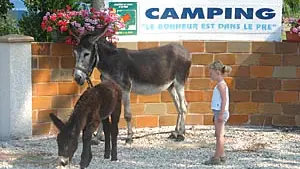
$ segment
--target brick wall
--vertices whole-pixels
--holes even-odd
[[[206,65],[217,59],[221,60],[225,64],[231,65],[233,69],[231,76],[226,78],[228,84],[230,89],[230,108],[231,116],[229,120],[229,124],[243,124],[248,123],[258,125],[269,125],[300,126],[300,100],[299,96],[300,86],[300,44],[296,43],[242,42],[215,42],[189,41],[187,42],[180,42],[191,52],[193,64],[191,68],[190,76],[186,85],[186,98],[189,104],[186,124],[212,124],[212,114],[210,108],[210,101],[212,93],[212,88],[216,84],[210,81],[208,71]],[[68,118],[76,101],[86,86],[80,87],[75,83],[72,76],[75,59],[72,55],[72,47],[62,44],[38,43],[32,43],[32,49],[33,105],[33,135],[55,133],[55,127],[51,124],[48,114],[52,112],[56,113],[59,117],[65,120]],[[151,127],[171,125],[175,125],[177,116],[176,110],[167,91],[162,93],[149,96],[131,94],[131,102],[133,117],[132,121],[135,127]],[[129,43],[119,43],[118,47],[125,47],[131,49],[142,49],[167,44],[168,42],[133,42]],[[99,83],[99,78],[100,74],[96,69],[92,76],[94,84]],[[124,128],[126,124],[123,115],[119,126]]]

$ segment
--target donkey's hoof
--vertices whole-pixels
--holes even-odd
[[[87,168],[88,167],[88,163],[87,165],[81,164],[80,163],[80,168],[83,169]]]
[[[184,141],[185,137],[182,135],[178,135],[175,141],[178,142]]]
[[[117,157],[113,157],[112,156],[111,161],[117,161],[118,160]]]
[[[99,136],[97,136],[97,139],[100,141],[104,142],[105,140],[105,136],[103,135]]]
[[[104,159],[109,159],[110,157],[109,153],[108,156],[106,153],[104,156]]]
[[[177,138],[173,133],[167,138],[170,139],[177,139]]]
[[[131,138],[126,138],[125,143],[128,144],[132,144],[133,143],[133,139]]]
[[[92,139],[91,142],[92,145],[99,145],[100,143],[100,141],[98,140]]]

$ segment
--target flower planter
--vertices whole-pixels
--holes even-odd
[[[65,10],[58,10],[53,13],[48,12],[43,16],[43,20],[41,24],[42,29],[51,35],[53,42],[64,42],[68,44],[77,44],[79,37],[87,33],[92,33],[96,30],[99,32],[97,32],[100,36],[100,33],[105,33],[102,36],[113,42],[117,41],[117,37],[116,32],[126,26],[125,25],[122,17],[109,8],[110,9],[98,10],[98,11],[92,8],[91,10],[85,10],[75,11],[68,8]]]
[[[52,42],[64,42],[65,41],[65,37],[57,31],[53,31],[49,34],[51,34]]]
[[[286,37],[287,41],[294,42],[300,42],[300,36],[298,34],[294,33],[290,33],[290,31],[286,31]]]

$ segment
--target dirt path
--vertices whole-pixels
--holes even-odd
[[[272,168],[279,169],[300,169],[300,132],[283,132],[280,130],[272,128],[262,128],[248,126],[236,127],[232,126],[228,128],[226,136],[227,140],[226,150],[229,162],[225,165],[213,167],[203,165],[203,162],[208,159],[213,152],[214,144],[214,131],[212,126],[187,126],[186,141],[179,143],[166,139],[169,134],[158,134],[136,139],[132,145],[125,145],[124,141],[119,140],[119,144],[118,155],[119,161],[115,162],[103,159],[103,151],[104,147],[103,143],[93,147],[93,158],[89,168],[102,169],[114,169],[118,168],[131,169],[136,168],[140,169],[159,168],[189,168],[193,169],[218,168],[268,169]],[[24,140],[18,140],[7,142],[0,142],[0,168],[25,168],[36,169],[41,168],[45,169],[50,168],[56,168],[57,147],[55,137],[36,137]],[[153,133],[170,131],[175,127],[164,127],[160,128],[148,128],[135,130],[135,136],[141,136]],[[82,145],[81,142],[73,159],[73,164],[70,168],[79,168],[80,156]],[[126,131],[121,129],[119,138],[124,138]]]

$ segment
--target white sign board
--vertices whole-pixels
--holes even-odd
[[[134,22],[137,27],[136,35],[125,35],[119,36],[119,41],[167,41],[190,40],[210,40],[255,41],[281,41],[281,37],[282,27],[281,23],[282,19],[282,0],[263,1],[261,0],[140,0],[136,1],[124,0],[106,0],[106,5],[108,8],[110,2],[136,2],[137,10],[137,16],[133,17],[136,21]]]

